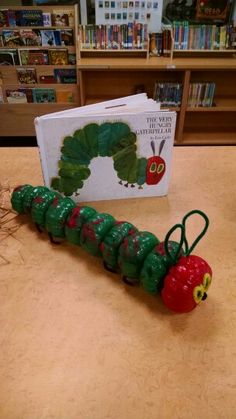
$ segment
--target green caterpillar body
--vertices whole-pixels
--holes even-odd
[[[124,281],[130,284],[140,283],[147,292],[155,294],[162,289],[164,278],[169,268],[173,263],[173,258],[181,256],[182,251],[178,242],[168,241],[168,255],[165,250],[163,242],[161,243],[155,235],[146,231],[141,232],[129,222],[123,221],[116,221],[114,217],[106,213],[100,213],[88,206],[76,205],[73,200],[67,197],[64,198],[56,192],[52,191],[45,187],[33,187],[29,185],[24,185],[14,189],[11,200],[12,206],[19,214],[29,213],[32,219],[39,229],[45,231],[55,239],[65,238],[71,243],[82,247],[92,255],[102,257],[104,265],[108,270],[120,273],[123,277]]]
[[[152,232],[140,231],[130,223],[125,221],[118,221],[110,214],[97,212],[93,207],[76,205],[74,201],[67,197],[62,197],[59,193],[42,186],[36,187],[29,185],[24,185],[14,189],[11,199],[12,207],[20,214],[30,214],[38,229],[48,233],[52,241],[65,238],[72,244],[81,246],[88,252],[103,259],[104,267],[110,271],[120,273],[124,281],[130,285],[139,284],[149,293],[154,294],[160,292],[163,302],[170,310],[181,313],[191,311],[202,301],[206,299],[212,276],[212,270],[206,261],[198,256],[190,254],[196,245],[206,232],[209,222],[208,218],[202,211],[196,210],[191,211],[184,216],[181,224],[176,224],[171,228],[162,243]],[[187,219],[194,214],[199,214],[205,221],[205,225],[202,231],[189,248],[185,234]],[[170,237],[176,229],[180,229],[181,235],[179,243],[171,240]],[[185,251],[181,248],[185,245]]]

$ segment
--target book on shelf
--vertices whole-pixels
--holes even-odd
[[[55,89],[49,88],[34,88],[33,90],[32,88],[33,98],[33,102],[38,103],[49,103],[56,102],[56,94]]]
[[[11,30],[3,29],[2,32],[4,46],[9,48],[18,47],[23,45],[23,41],[21,37],[20,32],[19,30]]]
[[[84,202],[108,199],[155,196],[162,196],[167,194],[171,170],[171,158],[172,154],[176,120],[176,112],[160,110],[160,106],[153,99],[148,99],[145,93],[140,94],[109,101],[45,115],[34,119],[44,178],[46,185],[76,200]]]
[[[57,81],[55,77],[53,76],[55,75],[40,75],[39,78],[39,83],[44,84],[52,84],[57,83]]]
[[[48,58],[48,52],[47,50],[35,49],[28,49],[20,48],[18,49],[20,65],[46,65],[49,63]]]
[[[179,106],[181,105],[182,95],[182,84],[180,83],[166,82],[158,82],[158,80],[155,84],[154,89],[153,99],[161,104],[161,106]]]
[[[72,84],[76,84],[77,82],[77,80],[76,69],[54,69],[54,76],[56,80],[57,83],[63,83]]]
[[[134,22],[129,22],[131,23],[120,25],[115,25],[111,24],[103,25],[79,25],[79,37],[81,49],[106,50],[107,49],[122,50],[120,49],[135,50],[146,50],[148,47],[148,37],[147,24],[138,23]]]
[[[52,21],[52,26],[56,26],[63,27],[69,26],[69,15],[62,10],[54,10],[52,13],[51,17]]]
[[[6,89],[6,92],[7,102],[11,104],[20,103],[27,103],[27,97],[25,89]]]
[[[196,18],[198,19],[216,21],[225,21],[228,15],[230,7],[230,1],[228,0],[219,0],[215,1],[211,0],[197,0],[196,5]]]
[[[68,90],[56,90],[56,102],[61,103],[73,103],[74,101],[74,97],[73,92],[67,89]]]
[[[42,45],[41,38],[41,34],[40,30],[34,29],[20,29],[19,34],[20,32],[21,45],[28,46],[40,46]]]
[[[4,99],[3,92],[1,85],[0,86],[0,104],[4,103]]]
[[[213,105],[215,90],[215,83],[213,82],[208,82],[206,83],[190,83],[189,93],[188,100],[188,106],[191,107],[212,107]]]
[[[36,69],[34,68],[30,68],[26,67],[28,68],[16,68],[18,80],[20,84],[33,84],[37,83],[37,78]]]
[[[43,26],[46,27],[50,27],[52,26],[51,13],[49,12],[43,12]]]
[[[61,45],[68,46],[72,46],[74,45],[74,41],[73,30],[71,29],[61,29],[60,31]]]
[[[18,51],[15,49],[7,49],[5,50],[1,49],[0,52],[0,66],[3,65],[18,65],[19,63]]]
[[[51,46],[49,47],[56,46],[60,46],[62,42],[61,41],[61,31],[59,30],[54,30],[48,29],[46,30],[42,30],[40,31],[41,37],[41,45],[44,46]]]
[[[37,26],[43,26],[43,14],[42,10],[32,9],[23,9],[21,10],[17,10],[15,11],[16,21],[16,25],[19,26]]]
[[[49,61],[50,65],[67,65],[68,63],[68,50],[66,49],[49,49],[48,51]]]

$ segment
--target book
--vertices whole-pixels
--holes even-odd
[[[33,102],[38,103],[47,103],[56,102],[56,98],[55,89],[38,88],[34,88],[33,90],[32,88],[33,98]]]
[[[66,90],[57,90],[56,93],[56,101],[59,103],[73,103],[74,101],[74,96],[72,91]]]
[[[2,31],[4,46],[9,48],[22,46],[23,45],[23,41],[20,34],[20,31],[16,30],[9,30],[3,29]]]
[[[40,31],[41,35],[41,45],[44,46],[59,46],[62,44],[61,39],[61,34],[60,30],[42,30]]]
[[[57,81],[55,77],[53,76],[55,75],[43,75],[39,76],[39,83],[44,84],[50,84],[57,83]]]
[[[3,91],[1,85],[0,86],[0,104],[4,103]]]
[[[16,13],[16,22],[17,26],[43,26],[43,14],[42,10],[32,9],[31,10],[27,9],[25,10],[17,10]]]
[[[4,49],[0,50],[0,65],[16,65],[19,63],[17,50],[12,49],[6,50],[8,49],[4,50],[2,50]]]
[[[57,10],[59,11],[54,11],[51,16],[52,22],[52,26],[62,26],[64,27],[69,26],[69,18],[68,14],[67,14],[62,10]]]
[[[54,75],[57,83],[61,83],[76,84],[77,82],[77,80],[76,69],[54,69]]]
[[[34,29],[20,29],[20,31],[21,45],[28,46],[40,46],[42,45],[41,36],[40,30]]]
[[[20,84],[33,84],[37,83],[37,78],[36,69],[34,68],[16,68],[18,80]]]
[[[68,63],[68,53],[67,49],[49,49],[48,52],[49,59],[49,63],[52,65],[67,65]]]
[[[47,12],[43,12],[43,26],[46,27],[51,27],[52,25],[51,17],[51,13]]]
[[[214,21],[216,20],[221,21],[225,21],[229,12],[230,5],[230,1],[228,0],[197,0],[196,5],[196,18],[199,19],[204,19]]]
[[[85,202],[109,199],[134,198],[152,196],[162,196],[167,195],[171,171],[171,162],[176,120],[176,112],[160,110],[160,105],[153,100],[148,98],[144,92],[140,94],[54,113],[35,118],[35,126],[45,184],[49,187],[77,201]]]
[[[15,104],[13,103],[27,103],[27,97],[25,89],[6,89],[6,93],[7,101],[9,103]]]
[[[35,49],[25,49],[19,48],[21,49],[18,49],[20,65],[47,65],[48,63],[48,54],[47,50]]]
[[[73,30],[71,29],[63,29],[65,30],[60,30],[61,38],[61,45],[69,46],[73,46],[74,44]]]
[[[0,10],[0,27],[7,27],[8,25],[8,13],[7,15],[8,10],[7,9],[5,10]]]

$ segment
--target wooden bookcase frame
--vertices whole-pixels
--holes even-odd
[[[34,121],[35,117],[45,114],[55,112],[80,106],[80,101],[78,83],[72,84],[59,83],[51,84],[38,83],[33,85],[30,84],[24,85],[18,83],[16,68],[28,67],[20,65],[13,66],[0,66],[0,69],[3,79],[1,86],[5,102],[0,104],[0,118],[1,136],[35,136]],[[6,103],[6,97],[5,93],[6,89],[27,88],[53,88],[56,90],[73,92],[74,102],[72,103],[57,102],[53,103],[36,103],[12,104]],[[42,26],[38,27],[34,26],[21,26],[1,27],[0,32],[4,29],[10,30],[31,29],[40,29],[44,30],[57,29],[73,29],[74,39],[74,46],[55,46],[50,48],[67,48],[69,53],[75,53],[77,63],[78,59],[78,49],[77,45],[78,37],[78,5],[58,6],[41,6],[12,6],[8,8],[11,10],[40,10],[51,13],[54,11],[64,9],[73,14],[74,22],[74,26],[49,26],[51,27]],[[29,65],[30,68],[36,68],[37,73],[37,77],[53,73],[54,68],[76,69],[76,63],[73,65],[62,65],[58,66],[50,65]],[[50,49],[46,46],[40,47],[27,47],[26,45],[25,49]],[[8,10],[7,6],[1,6],[0,10]],[[0,48],[4,50],[9,48],[4,46]],[[12,48],[17,50],[17,47]]]

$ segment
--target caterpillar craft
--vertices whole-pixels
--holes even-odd
[[[157,185],[163,177],[166,170],[166,165],[164,159],[160,156],[166,140],[162,140],[159,145],[159,155],[155,155],[155,146],[154,141],[151,141],[150,146],[152,150],[153,156],[149,158],[141,157],[137,157],[137,137],[135,133],[131,132],[130,128],[126,123],[120,122],[111,123],[107,122],[100,125],[93,123],[88,124],[81,129],[75,131],[72,136],[65,137],[61,149],[61,156],[58,164],[59,168],[58,177],[51,178],[51,187],[67,196],[71,196],[74,193],[78,194],[78,190],[83,188],[84,182],[91,174],[89,167],[91,160],[97,157],[112,157],[114,169],[117,173],[120,185],[135,187],[136,183],[141,190],[144,184],[151,185]]]
[[[194,210],[186,214],[181,223],[175,225],[170,229],[162,243],[152,232],[140,231],[131,223],[124,221],[116,221],[111,214],[97,212],[93,207],[77,205],[71,198],[63,197],[57,192],[42,186],[23,185],[14,189],[11,198],[12,208],[20,214],[29,214],[39,230],[47,232],[53,242],[59,239],[65,238],[74,245],[79,245],[91,254],[103,258],[104,267],[110,271],[120,273],[124,282],[130,285],[140,284],[146,291],[152,294],[160,293],[164,303],[170,310],[181,313],[193,310],[201,301],[206,299],[208,289],[211,283],[212,271],[207,262],[198,256],[190,254],[196,245],[206,232],[209,224],[208,218],[202,211]],[[205,221],[203,230],[190,247],[186,238],[186,222],[190,216],[199,214]],[[180,241],[178,242],[169,239],[176,229],[180,229]]]

